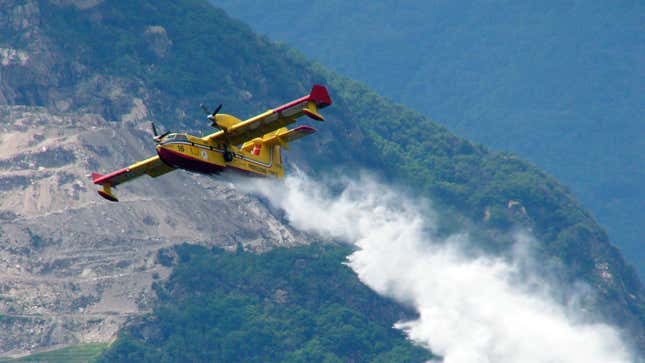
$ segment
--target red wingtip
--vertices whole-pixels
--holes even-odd
[[[326,87],[321,85],[314,85],[310,93],[309,99],[315,102],[318,107],[322,108],[331,105],[332,101],[329,95]]]
[[[128,168],[124,168],[111,173],[106,175],[102,175],[98,173],[92,173],[93,183],[96,184],[103,184],[109,181],[112,186],[115,186],[119,183],[110,182],[110,178],[111,179],[122,174],[129,172],[131,170]]]
[[[98,184],[97,181],[98,180],[102,178],[103,176],[104,175],[94,172],[93,171],[91,175],[93,182]]]

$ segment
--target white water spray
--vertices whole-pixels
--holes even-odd
[[[419,318],[413,321],[397,323],[396,327],[405,331],[412,340],[429,348],[435,353],[443,356],[446,363],[494,362],[498,363],[595,362],[634,362],[615,329],[607,325],[578,322],[565,307],[553,301],[545,292],[549,286],[537,276],[531,276],[532,286],[542,287],[531,292],[514,282],[519,270],[518,264],[493,257],[466,258],[462,250],[467,235],[457,235],[441,241],[432,236],[428,210],[419,206],[419,201],[412,201],[365,176],[356,181],[343,181],[340,193],[333,194],[323,183],[313,181],[300,174],[288,178],[282,183],[259,181],[250,186],[250,191],[263,195],[276,206],[284,210],[289,221],[295,228],[355,244],[359,249],[348,257],[348,263],[363,282],[379,293],[413,306],[419,313]]]

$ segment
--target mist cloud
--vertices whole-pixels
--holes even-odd
[[[547,292],[554,288],[538,277],[519,270],[530,257],[527,247],[531,237],[521,234],[517,236],[517,252],[513,261],[487,256],[467,258],[462,248],[469,237],[465,234],[439,239],[432,234],[432,210],[418,200],[410,200],[368,177],[357,180],[334,181],[333,189],[321,182],[313,181],[300,173],[280,183],[267,181],[253,182],[249,189],[266,197],[271,203],[285,211],[287,219],[296,228],[330,238],[344,240],[357,246],[358,250],[348,257],[348,264],[365,284],[381,294],[413,306],[420,314],[417,320],[396,323],[412,340],[429,348],[435,353],[443,356],[446,363],[477,362],[541,362],[635,362],[614,328],[604,324],[581,322],[571,309],[555,302]],[[530,281],[530,285],[517,284],[521,271],[522,281]]]

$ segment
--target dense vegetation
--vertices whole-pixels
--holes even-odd
[[[211,0],[217,5],[273,39],[287,42],[320,62],[369,85],[380,93],[434,118],[459,134],[498,149],[516,153],[531,160],[569,186],[608,229],[611,238],[645,277],[645,251],[643,244],[645,209],[643,196],[645,192],[645,145],[643,115],[645,72],[642,62],[645,46],[642,15],[645,11],[644,2],[633,0],[618,3],[611,1],[576,2],[549,1],[513,3],[502,1],[485,2],[468,0],[457,2],[417,0],[356,1],[294,0],[280,6],[272,2],[253,0]]]
[[[520,225],[531,228],[542,243],[543,261],[550,267],[561,267],[566,280],[583,279],[599,289],[599,298],[591,308],[602,312],[630,330],[645,345],[645,293],[634,272],[625,265],[618,251],[609,244],[605,233],[563,186],[531,165],[511,155],[495,153],[455,136],[421,115],[378,96],[365,87],[313,65],[286,47],[276,45],[252,33],[248,27],[227,17],[223,11],[211,7],[205,0],[110,1],[85,9],[44,1],[40,2],[42,14],[41,26],[57,54],[48,58],[53,62],[44,83],[16,86],[19,102],[30,102],[56,108],[62,98],[75,109],[97,112],[112,120],[130,111],[133,97],[141,98],[148,107],[151,117],[173,129],[188,128],[203,130],[206,125],[197,105],[224,102],[224,111],[244,117],[306,93],[313,83],[328,84],[336,104],[324,110],[328,120],[320,129],[320,133],[306,143],[295,144],[290,150],[289,156],[311,172],[325,172],[332,168],[368,168],[424,197],[430,197],[444,210],[450,210],[460,226],[468,219],[485,228],[510,229]],[[8,37],[0,41],[0,45],[21,48],[23,39]],[[496,248],[508,247],[505,243],[490,243]]]
[[[350,251],[348,247],[315,245],[295,248],[279,248],[260,255],[240,250],[236,253],[185,244],[173,249],[177,264],[167,283],[156,286],[160,300],[153,314],[126,329],[99,361],[106,362],[331,362],[423,362],[433,357],[425,349],[414,346],[400,332],[391,328],[395,322],[411,313],[393,302],[379,296],[360,282],[350,268],[341,263]]]
[[[108,345],[107,343],[88,343],[45,352],[32,354],[24,357],[13,359],[8,358],[4,359],[0,358],[0,363],[40,363],[44,362],[49,363],[83,363],[94,362],[104,352]]]

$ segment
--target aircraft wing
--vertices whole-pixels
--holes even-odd
[[[257,138],[250,141],[245,142],[242,147],[242,150],[248,151],[252,151],[255,145],[259,144],[268,145],[273,145],[277,144],[286,149],[288,149],[289,143],[305,136],[315,133],[317,131],[312,127],[303,125],[290,130],[285,127],[265,135],[261,138]]]
[[[294,122],[300,117],[305,115],[316,120],[320,121],[324,120],[323,116],[318,113],[318,109],[331,105],[332,101],[325,87],[318,85],[314,85],[309,95],[303,97],[276,108],[267,111],[261,114],[244,121],[234,124],[222,131],[207,136],[208,139],[225,144],[234,145],[239,145],[246,141],[265,135],[270,132],[288,125]]]
[[[157,177],[176,169],[164,163],[158,156],[154,156],[142,161],[133,164],[127,167],[106,175],[102,175],[97,173],[92,173],[92,178],[94,183],[103,186],[103,189],[98,191],[101,196],[111,201],[119,201],[111,192],[111,187],[113,187],[139,177],[146,174],[152,177]]]

